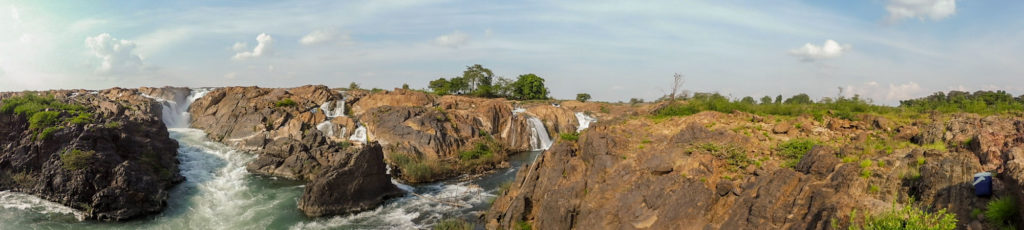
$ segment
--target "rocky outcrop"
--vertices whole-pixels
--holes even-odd
[[[536,229],[831,229],[834,224],[844,227],[850,224],[849,214],[854,211],[876,213],[892,208],[894,203],[906,203],[916,199],[914,205],[930,211],[945,209],[958,217],[958,228],[964,228],[977,218],[971,216],[974,209],[983,209],[989,198],[974,197],[972,184],[972,174],[985,170],[985,159],[969,148],[952,147],[948,151],[915,147],[897,148],[890,153],[864,154],[867,136],[878,136],[901,126],[883,121],[866,123],[871,125],[830,130],[815,122],[796,120],[804,127],[773,135],[769,130],[786,121],[752,122],[748,114],[725,114],[705,112],[693,116],[672,118],[655,123],[644,118],[607,122],[597,125],[581,135],[577,142],[560,141],[519,172],[509,189],[496,200],[486,216],[486,228],[491,229],[511,229],[520,225],[531,225]],[[784,167],[777,145],[793,137],[829,137],[837,146],[816,146],[791,167]],[[947,122],[943,127],[961,127],[957,133],[974,133],[989,129],[1004,136],[1016,135],[1013,119],[990,116],[982,125],[973,127]],[[1005,163],[1007,178],[1017,178],[1022,170],[1020,147],[1009,140],[999,150],[1013,163]],[[997,196],[1019,196],[1019,179],[996,180]],[[955,133],[949,140],[953,145],[957,139]],[[758,135],[748,131],[762,130]]]
[[[387,91],[379,93],[371,93],[358,98],[358,100],[353,103],[351,110],[353,115],[359,116],[372,109],[384,106],[401,107],[425,107],[432,106],[435,102],[434,96],[421,92],[402,89],[396,89],[393,91]]]
[[[57,113],[53,123],[36,123],[47,127],[31,127],[29,117],[17,112],[9,111],[0,112],[0,190],[10,190],[31,194],[80,210],[86,218],[108,221],[121,221],[159,212],[166,206],[169,188],[185,179],[178,173],[177,142],[169,138],[167,130],[159,118],[160,106],[151,99],[142,96],[135,90],[115,88],[96,92],[80,90],[42,92],[55,96],[52,101],[36,101],[42,110]],[[0,98],[11,98],[25,95],[24,93],[0,93]],[[0,106],[8,106],[11,101],[3,101]]]
[[[553,135],[564,133],[571,133],[576,131],[579,124],[579,122],[573,111],[565,108],[552,106],[547,104],[540,104],[526,107],[526,113],[542,120],[548,132]]]
[[[348,161],[336,161],[331,163],[328,168],[319,171],[319,175],[306,186],[303,194],[299,201],[298,206],[307,216],[315,217],[361,211],[371,209],[381,204],[388,198],[404,194],[391,182],[384,166],[382,147],[376,143],[370,143],[361,149],[346,151]]]

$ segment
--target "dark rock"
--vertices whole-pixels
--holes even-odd
[[[330,166],[318,174],[315,179],[308,183],[302,196],[299,201],[298,206],[307,216],[316,217],[320,216],[341,214],[371,209],[379,205],[389,198],[399,196],[404,193],[392,183],[386,172],[381,146],[376,143],[370,143],[360,150],[342,154],[352,154],[350,161]]]

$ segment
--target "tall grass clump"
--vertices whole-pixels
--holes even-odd
[[[949,213],[944,209],[934,213],[930,213],[915,207],[909,204],[898,207],[894,204],[892,209],[888,211],[874,215],[865,215],[862,222],[857,222],[856,212],[851,213],[851,224],[848,229],[853,230],[880,230],[903,229],[951,230],[956,228],[957,221],[955,214]]]
[[[801,160],[803,156],[807,153],[815,146],[820,143],[816,140],[804,138],[790,140],[780,144],[777,149],[779,153],[785,160],[781,166],[784,167],[794,167]]]
[[[1016,216],[1018,212],[1016,201],[1010,197],[1002,197],[989,201],[983,214],[989,222],[1002,226],[1012,226],[1011,222],[1014,216]]]

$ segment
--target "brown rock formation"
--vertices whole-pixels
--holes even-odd
[[[318,176],[307,185],[303,194],[299,201],[298,206],[307,216],[315,217],[361,211],[374,208],[390,197],[400,196],[404,193],[392,184],[384,166],[382,147],[377,143],[369,143],[361,149],[346,151],[347,161],[333,161],[328,168],[320,171]]]

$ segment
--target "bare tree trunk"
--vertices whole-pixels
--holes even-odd
[[[670,96],[671,100],[676,100],[677,94],[682,87],[683,83],[684,84],[685,80],[683,75],[675,72],[674,76],[674,80]]]

